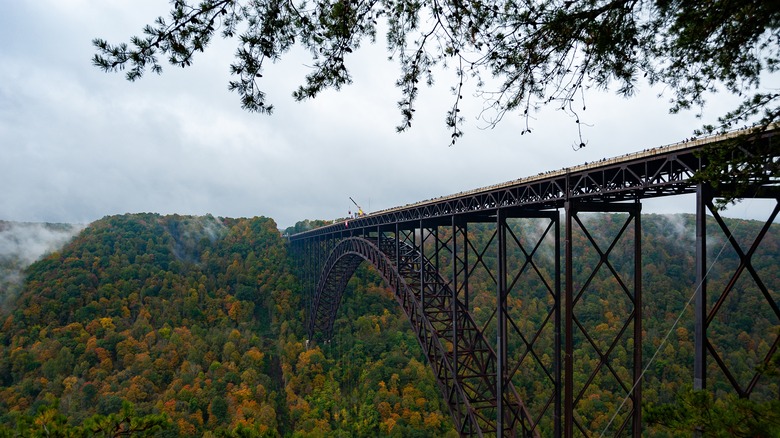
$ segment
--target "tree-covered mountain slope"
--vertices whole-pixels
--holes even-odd
[[[62,249],[29,266],[17,294],[0,309],[0,436],[23,436],[57,430],[77,436],[96,434],[102,424],[135,430],[135,436],[356,436],[458,436],[413,332],[389,290],[371,268],[362,264],[347,286],[330,342],[307,342],[304,327],[306,300],[292,272],[285,241],[273,220],[267,218],[235,219],[147,214],[110,216],[91,224]],[[667,403],[692,382],[693,318],[689,303],[695,288],[694,217],[687,215],[646,215],[642,216],[643,314],[644,397],[647,403]],[[743,274],[710,325],[710,341],[741,383],[751,378],[775,338],[780,323],[750,275]],[[578,320],[601,346],[600,336],[613,336],[631,310],[614,281],[599,273],[588,284],[575,309]],[[601,432],[624,396],[599,373],[601,383],[577,401],[575,408],[584,425],[595,433]],[[532,326],[543,318],[551,300],[537,281],[515,283],[508,301],[510,314],[519,324]],[[726,239],[710,227],[710,307],[738,265],[736,254]],[[774,224],[751,263],[774,302],[778,304],[780,244]],[[490,308],[497,289],[486,268],[472,272],[470,306],[477,322],[491,325]],[[625,218],[620,215],[591,215],[583,220],[596,241],[605,248]],[[584,284],[597,257],[582,232],[573,234],[573,261],[579,267],[573,281]],[[530,401],[546,390],[529,366],[512,379],[517,389]],[[481,262],[487,268],[496,264],[488,226],[469,227],[475,246],[488,245]],[[748,246],[763,224],[754,221],[728,220],[737,241]],[[575,377],[579,386],[590,374],[594,354],[578,343]],[[622,240],[612,249],[613,268],[622,275],[631,270],[630,251]],[[755,395],[763,401],[778,394],[778,377],[768,374],[760,378]],[[630,359],[630,342],[620,342],[609,353],[619,376]],[[717,400],[729,392],[728,382],[710,359],[710,382]],[[518,222],[518,234],[538,232],[533,224]],[[654,425],[647,425],[648,434],[664,433]],[[520,257],[518,248],[509,251],[510,257]],[[552,432],[544,421],[543,437]],[[548,341],[544,332],[539,345]]]
[[[446,411],[442,411],[430,371],[387,292],[364,268],[351,286],[365,300],[358,303],[359,324],[371,324],[372,352],[361,356],[361,369],[339,363],[333,353],[307,347],[303,329],[304,311],[297,285],[290,271],[283,238],[271,218],[236,219],[135,214],[107,217],[90,225],[65,247],[28,267],[19,295],[0,312],[0,435],[23,431],[59,428],[80,434],[94,434],[96,425],[116,420],[129,402],[137,419],[165,425],[145,431],[155,436],[316,436],[339,434],[346,436],[373,436],[380,434],[439,436],[452,429]],[[394,350],[399,335],[418,349],[416,355]],[[387,355],[395,357],[390,365],[385,362]]]
[[[12,426],[20,415],[33,415],[43,406],[54,406],[75,426],[92,415],[118,412],[124,400],[132,403],[139,414],[164,413],[170,417],[173,435],[193,434],[207,430],[229,430],[243,423],[261,432],[277,429],[277,407],[281,383],[275,379],[276,348],[272,334],[275,323],[274,295],[289,295],[294,283],[286,267],[285,250],[274,221],[266,218],[228,219],[141,214],[109,217],[92,224],[63,249],[28,267],[26,284],[11,308],[4,311],[0,350],[0,423]]]

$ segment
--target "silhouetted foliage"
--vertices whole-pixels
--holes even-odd
[[[327,88],[339,89],[353,81],[345,61],[351,53],[383,32],[389,56],[400,64],[401,72],[395,84],[402,93],[398,105],[402,118],[398,131],[411,127],[420,83],[434,84],[434,66],[452,67],[458,75],[451,86],[454,101],[445,118],[454,142],[462,135],[461,99],[465,79],[473,77],[487,109],[480,115],[497,124],[508,111],[522,111],[526,120],[524,132],[530,132],[530,115],[541,106],[551,105],[569,113],[578,125],[586,107],[586,90],[613,86],[623,97],[634,94],[640,74],[652,84],[662,84],[672,95],[670,102],[672,112],[704,105],[707,94],[722,91],[744,98],[741,104],[718,121],[722,129],[740,126],[753,119],[766,126],[780,117],[777,91],[759,92],[761,80],[778,69],[780,58],[780,7],[769,1],[668,1],[540,0],[521,2],[513,0],[471,1],[372,1],[299,2],[224,0],[187,1],[175,0],[168,19],[160,17],[127,43],[113,45],[99,38],[92,41],[98,50],[92,62],[105,71],[127,70],[126,78],[135,81],[148,70],[162,73],[161,55],[173,66],[190,66],[196,53],[204,51],[215,35],[239,40],[229,88],[239,94],[243,108],[267,114],[273,111],[260,84],[264,69],[299,44],[312,56],[311,71],[293,95],[296,100],[312,99]]]

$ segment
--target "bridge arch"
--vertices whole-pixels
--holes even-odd
[[[527,427],[531,423],[528,412],[519,396],[510,382],[503,382],[502,401],[506,408],[501,413],[497,408],[497,382],[490,377],[495,375],[495,354],[466,309],[451,299],[452,295],[446,282],[441,279],[436,269],[413,246],[388,238],[375,239],[360,237],[348,237],[339,241],[331,251],[321,270],[307,327],[310,340],[319,333],[331,337],[335,317],[347,283],[363,260],[372,264],[379,272],[386,284],[394,291],[394,295],[414,330],[460,435],[538,436],[538,430]],[[423,283],[436,290],[418,291],[420,272],[436,278]],[[447,337],[453,330],[442,330],[456,321],[464,329],[455,331],[457,338]],[[401,269],[395,265],[394,260],[405,267]],[[431,315],[435,315],[436,327],[432,322]],[[423,293],[427,296],[424,302],[420,299]]]

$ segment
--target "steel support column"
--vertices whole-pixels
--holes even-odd
[[[420,237],[418,250],[420,259],[419,266],[419,300],[425,310],[426,307],[426,282],[424,264],[424,260],[429,260],[426,254],[425,250],[426,230],[423,224],[423,220],[419,220],[419,231]]]
[[[643,305],[642,292],[642,249],[641,238],[642,234],[641,223],[641,205],[638,200],[635,204],[636,208],[632,213],[634,217],[634,300],[633,341],[635,345],[633,355],[633,384],[632,389],[633,411],[633,437],[641,437],[642,427],[642,376],[643,372],[642,349],[642,330],[643,314],[642,309]]]
[[[565,256],[564,267],[565,271],[564,311],[563,319],[564,327],[564,384],[563,407],[563,435],[567,438],[573,437],[574,418],[573,373],[573,308],[574,304],[573,299],[573,269],[572,265],[573,255],[572,245],[573,241],[572,219],[576,212],[571,201],[566,201],[564,206],[565,216]]]
[[[706,360],[706,324],[707,311],[706,307],[707,301],[707,262],[706,258],[707,250],[706,229],[707,205],[712,199],[711,189],[705,184],[697,185],[696,200],[696,287],[697,287],[694,305],[694,371],[693,386],[694,390],[702,390],[706,388],[706,375],[707,371]]]
[[[561,307],[563,302],[561,283],[560,219],[559,211],[555,210],[555,229],[554,233],[555,241],[555,278],[554,282],[555,286],[554,328],[554,365],[555,385],[554,426],[554,436],[558,438],[562,436],[562,432],[561,423],[563,419],[562,404],[562,333]]]
[[[497,428],[497,438],[503,437],[504,423],[504,389],[506,378],[505,366],[507,358],[507,349],[506,337],[507,333],[506,318],[506,302],[507,298],[506,277],[507,266],[506,265],[506,216],[503,210],[499,209],[496,214],[496,223],[498,236],[497,261],[498,278],[497,279],[497,328],[496,351],[496,392],[497,412],[496,416]]]
[[[459,274],[458,259],[459,261],[457,240],[458,234],[458,223],[457,216],[453,215],[451,218],[451,231],[452,235],[451,242],[451,250],[452,254],[451,267],[452,271],[451,282],[451,311],[453,316],[452,321],[452,355],[453,371],[455,376],[459,375],[459,347],[458,343],[459,335],[459,326],[458,319],[454,316],[458,314],[458,298],[459,284],[458,280]]]

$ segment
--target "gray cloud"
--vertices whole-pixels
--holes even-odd
[[[277,112],[270,117],[242,112],[237,96],[227,91],[228,69],[236,42],[218,40],[188,69],[166,68],[162,76],[151,75],[131,84],[119,74],[105,74],[90,65],[92,37],[101,37],[113,42],[125,41],[157,16],[167,14],[168,5],[155,0],[46,2],[9,2],[0,18],[0,155],[0,220],[86,223],[109,214],[150,211],[154,212],[238,217],[260,215],[272,217],[283,227],[305,218],[343,217],[351,207],[349,195],[373,210],[414,202],[685,139],[701,122],[694,113],[669,116],[667,98],[657,98],[658,91],[647,87],[629,101],[607,93],[593,92],[588,95],[588,111],[582,114],[588,146],[577,153],[570,148],[577,140],[576,124],[566,115],[549,107],[533,117],[533,134],[520,136],[523,120],[511,114],[495,129],[479,129],[486,124],[476,119],[483,106],[478,99],[464,99],[463,114],[467,115],[466,135],[455,147],[448,147],[449,133],[444,126],[444,114],[453,100],[444,72],[433,89],[423,89],[411,132],[396,135],[398,91],[393,85],[398,68],[387,60],[381,43],[357,51],[346,61],[352,66],[355,83],[339,92],[328,91],[313,101],[294,103],[289,95],[305,76],[307,58],[299,51],[268,69],[263,80]],[[733,101],[716,95],[704,116],[711,119],[725,111]]]
[[[0,258],[7,260],[12,259],[18,260],[22,267],[28,266],[43,256],[59,249],[68,242],[85,227],[84,225],[68,224],[22,223],[14,223],[0,220]]]

